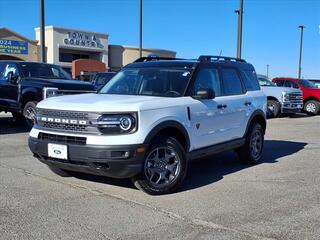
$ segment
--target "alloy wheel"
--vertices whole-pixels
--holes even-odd
[[[169,185],[176,179],[180,172],[181,168],[181,161],[179,156],[177,152],[173,149],[169,147],[158,147],[151,151],[147,157],[145,162],[144,171],[148,181],[153,185],[160,187],[164,187]]]

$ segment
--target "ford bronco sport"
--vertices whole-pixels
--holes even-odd
[[[136,187],[150,194],[163,194],[171,192],[182,183],[187,171],[188,160],[204,157],[227,150],[235,150],[243,162],[258,163],[262,156],[266,126],[266,97],[261,90],[253,66],[240,59],[217,56],[201,56],[196,60],[181,60],[152,57],[141,58],[126,66],[103,87],[99,93],[58,97],[46,99],[37,105],[37,119],[29,138],[29,146],[35,157],[49,166],[52,171],[62,176],[76,171],[117,178],[131,178]]]

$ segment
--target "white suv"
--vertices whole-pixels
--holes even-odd
[[[227,150],[236,150],[241,160],[248,162],[255,163],[261,159],[266,125],[265,115],[266,111],[266,97],[260,89],[254,68],[243,60],[218,56],[200,56],[198,60],[182,60],[151,57],[141,58],[125,67],[103,87],[99,93],[48,98],[37,105],[37,121],[30,133],[29,146],[35,157],[49,166],[51,170],[62,176],[71,172],[81,172],[118,178],[132,178],[136,187],[150,194],[163,194],[173,191],[183,180],[187,171],[188,160],[203,157]]]

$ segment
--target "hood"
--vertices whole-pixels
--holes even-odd
[[[52,87],[57,88],[61,90],[80,90],[91,91],[95,91],[95,87],[92,83],[77,81],[79,80],[73,80],[55,79],[29,78],[24,81],[30,83],[38,85],[36,86],[48,87]]]
[[[261,89],[264,90],[271,90],[284,92],[289,93],[302,93],[302,91],[298,89],[287,87],[270,86],[269,86],[261,86]]]
[[[164,101],[168,101],[169,100],[173,102],[171,98],[167,98],[148,96],[121,95],[107,94],[96,94],[92,93],[94,94],[68,95],[48,98],[38,103],[37,107],[41,108],[50,109],[54,109],[75,111],[96,112],[122,112],[139,111],[150,107],[157,108],[157,102],[162,101],[161,107]]]

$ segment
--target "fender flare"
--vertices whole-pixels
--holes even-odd
[[[147,136],[144,141],[144,144],[148,144],[160,131],[165,129],[168,128],[175,128],[180,131],[183,135],[186,141],[187,145],[187,149],[191,148],[190,147],[190,140],[189,135],[187,131],[184,126],[180,123],[176,121],[172,120],[168,120],[160,123],[153,128],[149,133]]]
[[[254,111],[251,115],[247,123],[246,130],[244,136],[245,138],[249,130],[250,124],[251,126],[252,120],[256,117],[261,117],[259,118],[263,119],[264,123],[264,131],[265,133],[267,124],[266,117],[266,116],[264,112],[260,109],[258,109]]]

